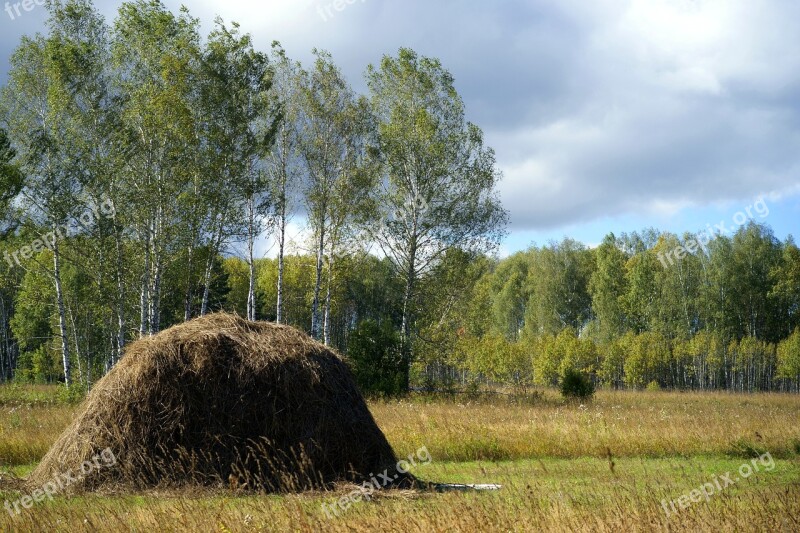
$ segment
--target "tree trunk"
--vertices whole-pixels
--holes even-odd
[[[328,263],[328,274],[324,313],[323,336],[325,345],[330,347],[331,341],[330,323],[331,311],[331,299],[332,291],[333,273],[334,261],[333,250],[331,253]]]
[[[149,332],[151,336],[159,332],[160,330],[160,301],[163,272],[163,260],[160,252],[155,255],[156,260],[154,264],[153,286],[151,296],[151,312],[149,328]]]
[[[150,293],[149,335],[157,334],[160,329],[160,307],[161,285],[164,267],[163,252],[160,242],[162,234],[162,219],[163,213],[160,207],[155,226],[152,242],[153,267],[152,286]]]
[[[211,277],[213,270],[213,263],[221,242],[222,224],[221,215],[213,235],[212,239],[204,275],[204,290],[201,308],[201,316],[205,316],[208,312],[209,307],[210,289]]]
[[[193,297],[192,284],[192,280],[195,244],[194,234],[193,232],[192,241],[189,246],[188,253],[188,260],[186,280],[186,291],[184,297],[184,322],[191,320],[191,306]]]
[[[79,345],[78,338],[78,332],[75,321],[73,312],[71,306],[70,307],[69,312],[70,320],[73,330],[73,335],[75,348],[76,360],[78,366],[79,380],[79,384],[83,383],[84,377],[81,362],[81,358]]]
[[[71,384],[71,376],[70,357],[67,332],[66,315],[64,299],[60,274],[60,254],[57,240],[54,240],[53,246],[54,268],[54,278],[59,318],[59,330],[61,339],[62,359],[66,387],[69,388]]]
[[[286,206],[285,189],[282,193],[279,218],[279,243],[278,266],[276,322],[281,325],[283,318],[283,289],[284,267],[285,240],[286,226]]]
[[[149,328],[149,318],[150,314],[149,310],[150,302],[149,304],[150,274],[150,235],[151,227],[149,222],[145,232],[144,250],[145,254],[143,272],[141,277],[140,294],[140,319],[139,332],[140,338],[144,337],[147,333]]]
[[[0,294],[0,381],[4,382],[7,381],[10,375],[10,355],[8,347],[7,322],[7,314],[5,300],[1,292]],[[9,361],[7,366],[7,360]]]
[[[116,231],[116,250],[117,256],[116,267],[117,289],[117,337],[116,356],[112,362],[112,365],[121,360],[126,341],[125,336],[125,310],[124,306],[125,298],[123,277],[122,268],[123,263],[120,231]]]
[[[413,259],[409,264],[406,275],[406,282],[403,300],[403,307],[401,331],[402,339],[401,337],[402,356],[401,363],[403,366],[402,370],[404,379],[404,390],[408,391],[410,387],[410,365],[412,357],[411,337],[412,303],[414,288],[415,272]]]
[[[248,237],[248,255],[249,277],[248,297],[247,306],[247,319],[253,321],[256,319],[256,311],[255,290],[256,276],[254,259],[255,223],[255,211],[254,200],[252,197],[248,199],[249,218]]]
[[[200,316],[204,316],[208,313],[210,293],[211,276],[213,267],[213,251],[209,249],[209,257],[207,261],[204,276],[204,288],[201,307]]]
[[[324,252],[325,232],[324,223],[320,225],[316,257],[316,270],[314,296],[312,306],[312,314],[311,335],[315,340],[319,340],[320,336],[319,312],[320,296],[323,266]]]

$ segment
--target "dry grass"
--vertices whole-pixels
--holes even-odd
[[[45,406],[25,404],[10,405],[12,404],[0,405],[0,465],[24,465],[37,462],[45,455],[58,436],[74,418],[77,408],[69,405],[55,405]]]
[[[58,436],[74,418],[78,406],[71,405],[69,396],[63,394],[62,388],[48,385],[0,385],[0,465],[24,465],[39,461],[55,441]]]
[[[360,502],[340,517],[331,519],[320,508],[340,495],[309,493],[290,496],[237,497],[152,494],[141,496],[87,496],[43,505],[13,519],[0,513],[0,530],[31,531],[243,531],[396,531],[400,532],[459,531],[732,531],[797,531],[800,526],[800,463],[779,461],[776,469],[696,504],[672,516],[665,515],[659,501],[674,498],[718,474],[735,468],[740,461],[683,463],[654,459],[620,459],[613,474],[602,460],[586,459],[577,461],[557,460],[495,464],[439,465],[432,474],[438,477],[490,478],[504,484],[503,490],[495,493],[410,494],[394,490],[371,502]]]
[[[614,456],[637,457],[661,457],[703,455],[747,455],[756,450],[766,450],[778,457],[788,457],[800,452],[800,396],[779,394],[735,395],[724,393],[624,392],[599,391],[594,401],[584,406],[563,403],[554,391],[547,391],[543,400],[534,405],[517,405],[504,402],[440,402],[421,404],[411,401],[373,402],[369,408],[400,456],[416,449],[424,442],[435,457],[450,461],[517,459],[543,457],[573,458],[586,456],[605,457],[610,449]]]
[[[503,400],[478,403],[411,400],[370,402],[370,410],[401,457],[426,445],[435,462],[415,472],[420,478],[446,482],[503,483],[503,489],[495,493],[411,493],[390,491],[371,502],[358,503],[340,518],[328,519],[320,504],[330,503],[343,493],[309,493],[291,496],[243,496],[231,493],[156,493],[89,495],[44,503],[13,519],[0,508],[0,531],[320,531],[534,531],[800,531],[800,396],[766,394],[748,395],[601,391],[590,405],[563,404],[554,392],[548,391],[545,398],[534,405],[515,405]],[[0,406],[0,454],[4,465],[15,464],[17,473],[26,473],[28,456],[38,459],[70,421],[75,408],[58,403],[5,403]],[[727,471],[735,471],[747,455],[768,450],[776,459],[776,469],[756,475],[672,517],[665,516],[660,501],[674,499]],[[21,493],[0,486],[0,500],[18,498]]]
[[[749,452],[748,446],[755,450],[768,450],[778,458],[800,453],[800,397],[780,394],[743,395],[722,393],[616,392],[600,391],[594,401],[583,408],[574,404],[562,404],[555,393],[547,390],[545,400],[535,405],[518,405],[505,402],[422,402],[411,400],[370,402],[369,406],[379,425],[399,455],[406,455],[424,445],[440,460],[452,461],[518,459],[544,457],[604,457],[610,448],[615,456],[647,456],[738,455]],[[8,402],[0,406],[0,465],[24,465],[40,460],[75,415],[77,407],[46,400],[42,403]]]

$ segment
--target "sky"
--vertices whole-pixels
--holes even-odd
[[[509,234],[501,246],[500,256],[567,236],[595,246],[610,232],[630,232],[650,227],[682,234],[724,224],[730,233],[746,218],[769,224],[779,239],[800,235],[800,37],[800,2],[789,0],[498,0],[494,1],[416,0],[239,0],[233,3],[198,0],[184,3],[208,30],[215,16],[240,23],[243,30],[252,34],[257,47],[268,52],[272,40],[280,40],[290,57],[309,63],[312,48],[328,49],[356,90],[365,91],[364,70],[404,46],[441,61],[456,79],[456,87],[466,104],[467,118],[484,130],[487,144],[495,150],[502,178],[499,193],[510,214]],[[0,26],[0,83],[5,79],[9,57],[22,35],[44,30],[46,8],[34,4],[29,12],[0,0]],[[98,0],[94,3],[111,22],[121,2]],[[177,10],[182,2],[163,0],[168,7]],[[299,221],[294,234],[301,236]]]

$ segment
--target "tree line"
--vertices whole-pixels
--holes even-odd
[[[800,382],[800,251],[791,236],[781,243],[769,227],[751,220],[731,235],[721,234],[711,239],[701,239],[699,234],[676,235],[651,229],[619,236],[609,235],[594,249],[570,239],[523,251],[491,265],[477,279],[460,313],[469,317],[452,322],[462,328],[444,344],[450,347],[449,365],[465,369],[490,381],[521,385],[556,385],[568,369],[579,370],[591,375],[598,383],[615,388],[665,388],[742,391],[797,390]],[[435,338],[438,332],[434,327],[429,336]]]
[[[315,50],[309,66],[289,58],[277,41],[267,53],[255,49],[251,36],[217,18],[209,36],[200,35],[200,22],[184,8],[173,14],[158,0],[124,2],[110,25],[88,0],[48,1],[47,33],[23,38],[12,56],[8,81],[0,94],[1,234],[0,249],[0,377],[73,381],[89,385],[119,360],[127,343],[193,317],[228,308],[229,278],[242,272],[225,270],[233,256],[245,263],[246,303],[239,311],[252,320],[261,317],[298,324],[324,343],[333,344],[337,286],[351,264],[368,265],[370,252],[381,254],[391,283],[383,290],[396,290],[401,302],[397,318],[382,310],[375,319],[396,321],[406,388],[422,281],[451,248],[478,253],[492,252],[503,234],[507,216],[498,200],[494,151],[484,145],[482,130],[468,122],[452,76],[438,61],[405,48],[366,69],[367,94],[356,94],[328,52]],[[275,293],[267,304],[258,283],[257,241],[266,233],[277,249]],[[288,256],[287,228],[293,217],[306,223],[309,238],[298,244],[313,260]],[[290,279],[310,275],[314,283],[302,311],[294,311]]]
[[[557,384],[568,371],[577,369],[607,387],[798,391],[800,372],[800,252],[791,237],[780,243],[767,226],[751,222],[729,236],[674,235],[654,230],[608,237],[596,248],[567,239],[498,259],[493,255],[508,223],[496,191],[500,175],[480,128],[468,122],[451,74],[435,59],[404,49],[365,70],[367,94],[356,94],[327,52],[315,50],[309,66],[289,58],[278,42],[268,52],[256,51],[250,36],[218,19],[205,39],[187,9],[174,14],[157,1],[125,2],[110,26],[86,0],[49,1],[48,34],[24,38],[11,58],[11,71],[0,100],[0,380],[63,382],[89,387],[120,359],[128,342],[206,313],[222,310],[293,325],[346,354],[363,389],[394,393],[416,386],[437,389],[504,385],[520,389]],[[257,242],[266,235],[276,258],[256,257]],[[294,243],[288,229],[292,221],[306,226],[302,242]]]

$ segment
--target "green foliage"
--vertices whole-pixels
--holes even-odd
[[[794,331],[791,336],[784,340],[779,344],[777,349],[778,365],[778,377],[786,379],[797,379],[800,375],[800,328]]]
[[[285,259],[283,315],[283,323],[294,325],[306,331],[310,328],[311,315],[310,308],[313,297],[314,283],[314,257],[309,255],[287,255]],[[257,289],[263,296],[263,305],[258,314],[268,320],[275,320],[277,311],[275,304],[277,297],[278,265],[276,260],[266,259],[257,261]]]
[[[560,389],[561,393],[565,398],[572,399],[579,399],[582,401],[590,400],[593,396],[595,391],[595,387],[590,377],[583,373],[568,367],[564,372],[561,381]]]
[[[488,334],[481,338],[466,335],[460,338],[456,346],[456,351],[459,356],[459,366],[474,374],[483,376],[494,382],[511,384],[517,388],[525,388],[532,384],[532,370],[530,358],[520,343],[510,341],[498,334]]]
[[[628,328],[635,333],[651,330],[655,324],[658,311],[660,291],[656,281],[656,276],[660,269],[654,253],[647,251],[631,257],[626,266],[626,278],[627,292],[622,298],[623,309],[628,321]]]
[[[81,403],[87,397],[87,389],[85,385],[81,383],[76,383],[69,387],[59,386],[58,395],[58,400],[60,403],[73,405]]]
[[[384,56],[378,66],[369,65],[366,75],[372,114],[376,123],[375,144],[370,154],[380,167],[380,179],[386,184],[373,192],[383,224],[371,236],[391,261],[396,275],[404,283],[401,327],[406,349],[413,348],[418,314],[417,302],[421,281],[452,249],[461,249],[474,254],[489,252],[497,247],[505,231],[508,217],[499,200],[496,189],[501,175],[497,171],[494,150],[484,145],[484,135],[479,127],[467,121],[464,103],[454,86],[454,79],[438,59],[420,56],[411,49],[401,48],[396,56]]]
[[[570,239],[565,239],[559,243],[553,243],[540,249],[533,248],[523,253],[528,263],[525,290],[521,296],[525,299],[523,312],[524,316],[523,328],[528,336],[535,336],[545,333],[556,334],[566,327],[580,330],[591,316],[592,303],[589,291],[589,282],[594,266],[594,253],[580,243]]]
[[[772,289],[769,294],[771,302],[778,315],[777,319],[779,326],[784,329],[779,332],[779,336],[786,336],[800,326],[800,305],[796,305],[800,298],[800,250],[790,236],[784,244],[782,256],[778,265],[772,269],[771,276]]]
[[[15,337],[19,340],[20,348],[23,352],[28,351],[34,351],[45,344],[54,334],[51,323],[54,319],[54,308],[50,281],[44,274],[37,270],[31,269],[26,272],[19,290],[16,311],[11,320],[10,325]],[[41,258],[43,262],[51,260],[51,255],[45,252]]]
[[[577,369],[584,372],[592,372],[596,370],[594,366],[597,360],[596,345],[589,339],[580,339],[572,328],[566,328],[556,336],[544,335],[535,339],[533,343],[533,361],[535,381],[538,385],[553,386],[557,385],[561,377],[567,369]]]
[[[313,242],[309,253],[285,256],[281,322],[312,331],[333,347],[353,353],[369,389],[394,392],[397,373],[437,387],[489,382],[522,390],[532,385],[557,386],[567,371],[588,372],[608,387],[800,391],[800,251],[791,237],[780,243],[768,226],[751,223],[698,247],[696,235],[653,231],[609,236],[594,250],[570,239],[533,247],[500,260],[491,256],[503,236],[508,217],[497,196],[496,160],[479,127],[466,121],[467,111],[450,73],[439,61],[403,48],[366,71],[367,95],[353,91],[329,53],[317,51],[308,71],[289,59],[276,42],[271,62],[237,26],[216,21],[208,38],[200,36],[201,23],[186,11],[170,12],[162,3],[138,0],[121,5],[112,28],[87,0],[51,4],[47,33],[23,39],[14,53],[0,108],[0,252],[17,253],[60,225],[71,224],[56,246],[24,257],[20,266],[0,259],[0,378],[29,382],[78,381],[86,388],[113,366],[131,340],[206,312],[225,310],[277,320],[278,260],[256,259],[254,307],[250,307],[250,264],[230,254],[245,247],[250,260],[254,238],[274,219],[282,254],[309,243],[291,243],[285,231],[294,203],[305,207]],[[73,222],[104,197],[114,205],[114,214],[79,223]],[[404,353],[397,355],[398,329]]]
[[[665,375],[665,370],[669,368],[671,353],[668,341],[659,333],[646,332],[631,338],[631,343],[627,345],[628,352],[624,363],[625,381],[627,386],[635,388],[644,388],[649,382]]]
[[[41,384],[54,383],[63,377],[63,373],[60,367],[59,354],[51,349],[46,345],[42,345],[31,351],[23,352],[20,356],[14,382],[22,384]]]
[[[525,324],[525,311],[527,296],[526,279],[528,275],[528,266],[524,253],[517,253],[502,262],[494,269],[490,278],[491,282],[490,290],[494,295],[492,307],[493,328],[510,340],[517,340]]]
[[[228,293],[226,297],[224,307],[230,312],[235,312],[241,316],[247,317],[247,304],[249,285],[249,268],[246,262],[238,258],[232,257],[223,260],[223,269],[227,277]]]
[[[352,332],[348,343],[347,358],[360,389],[367,394],[377,394],[391,396],[400,394],[405,392],[405,385],[409,370],[402,356],[400,338],[388,321],[379,322],[368,320],[360,323],[358,327]]]
[[[762,445],[757,444],[746,438],[742,437],[732,442],[727,454],[734,457],[739,457],[747,459],[750,459],[763,456],[765,454],[769,451]]]
[[[537,385],[550,386],[554,386],[558,383],[560,365],[563,358],[563,352],[560,348],[555,335],[543,335],[533,340],[531,347],[534,370],[534,380]]]
[[[17,153],[11,145],[11,144],[5,129],[0,128],[0,238],[9,233],[14,226],[11,214],[11,202],[21,191],[24,183],[22,174],[18,167],[13,161]]]
[[[589,288],[592,299],[593,310],[599,323],[601,339],[605,341],[611,340],[624,331],[626,320],[624,312],[624,298],[627,289],[626,278],[626,263],[627,259],[624,253],[619,247],[614,234],[609,234],[596,251],[596,268],[591,277]]]
[[[625,371],[625,361],[628,351],[628,347],[633,342],[634,335],[630,332],[623,336],[598,348],[600,354],[601,362],[598,374],[602,382],[616,389],[620,388],[624,385]]]

